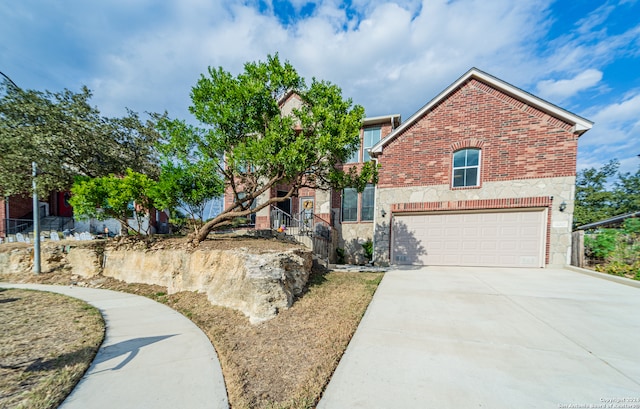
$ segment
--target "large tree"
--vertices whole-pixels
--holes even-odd
[[[340,88],[328,82],[313,79],[308,86],[289,62],[281,62],[277,56],[268,56],[267,61],[246,63],[243,72],[235,76],[221,68],[209,68],[207,75],[202,75],[192,91],[192,105],[189,110],[199,122],[198,126],[189,125],[184,120],[163,121],[160,126],[166,138],[166,147],[183,160],[196,164],[202,161],[215,163],[218,175],[235,202],[226,207],[221,214],[204,224],[193,236],[195,243],[204,240],[212,229],[230,223],[237,217],[245,217],[266,207],[296,195],[301,187],[325,189],[354,186],[362,190],[368,182],[376,182],[377,173],[372,161],[358,170],[354,168],[344,171],[341,166],[359,145],[359,131],[364,113],[362,106],[353,105],[351,99],[343,99]],[[257,198],[278,184],[288,186],[286,195],[256,202]],[[301,99],[301,106],[286,114],[281,111],[283,99],[293,93]]]
[[[614,184],[614,189],[613,191],[617,214],[622,214],[640,211],[640,168],[634,173],[620,173]]]
[[[159,135],[155,128],[157,115],[144,123],[135,112],[130,111],[123,118],[109,118],[101,116],[97,108],[90,105],[91,92],[84,86],[78,94],[68,90],[58,92],[23,90],[5,81],[0,86],[0,195],[31,194],[31,162],[36,161],[39,171],[38,180],[39,192],[42,196],[54,190],[65,190],[70,188],[76,175],[98,177],[114,173],[123,175],[127,167],[152,176],[157,176],[158,170],[155,145]]]
[[[172,216],[186,212],[193,226],[196,230],[201,227],[205,220],[204,213],[206,205],[210,200],[223,194],[224,190],[223,182],[217,173],[217,169],[214,162],[208,161],[201,161],[191,164],[173,160],[167,160],[163,165],[159,180],[152,193],[155,207],[168,210]]]
[[[574,216],[574,226],[579,226],[622,214],[640,211],[640,168],[634,173],[618,173],[619,162],[614,159],[603,165],[600,169],[588,168],[578,172],[576,180],[576,198]]]
[[[144,222],[145,217],[154,207],[154,196],[156,191],[157,183],[146,175],[127,169],[124,175],[112,175],[94,178],[84,177],[78,177],[72,188],[72,195],[68,202],[73,206],[76,217],[83,219],[95,218],[99,220],[104,220],[108,218],[114,218],[120,222],[123,230],[133,229],[138,235],[149,234],[150,224]],[[129,224],[129,219],[134,219],[135,223]]]

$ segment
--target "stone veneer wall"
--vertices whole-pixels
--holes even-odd
[[[548,265],[553,267],[564,266],[570,263],[571,235],[574,204],[575,177],[559,177],[555,178],[537,178],[516,180],[505,182],[484,182],[481,188],[465,189],[453,189],[448,185],[422,186],[416,186],[397,188],[378,188],[376,192],[376,205],[374,241],[374,261],[379,264],[389,264],[390,235],[390,216],[392,212],[392,205],[402,203],[448,202],[453,201],[498,199],[552,196],[551,215],[550,227],[548,226],[549,237],[548,250]],[[563,201],[568,205],[564,212],[559,212],[559,206]],[[387,215],[384,219],[380,214],[384,210]]]

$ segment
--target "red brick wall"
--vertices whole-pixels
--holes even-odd
[[[6,237],[6,225],[5,227],[6,219],[6,203],[4,199],[0,198],[0,237]]]
[[[9,199],[9,218],[21,218],[25,216],[33,211],[33,200],[31,197],[21,196],[11,196]]]
[[[563,122],[494,89],[472,78],[415,123],[403,131],[395,140],[385,147],[379,160],[381,166],[379,187],[421,186],[451,183],[452,154],[456,150],[467,147],[481,147],[481,182],[533,178],[575,176],[578,136],[571,132],[571,125]]]

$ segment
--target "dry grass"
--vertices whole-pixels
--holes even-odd
[[[222,367],[231,407],[235,409],[256,409],[314,408],[364,313],[382,277],[382,273],[316,272],[311,276],[307,292],[297,300],[289,310],[282,311],[276,318],[257,325],[251,325],[246,317],[237,311],[211,305],[205,295],[189,292],[168,295],[166,288],[157,285],[129,284],[105,277],[87,280],[86,285],[143,295],[168,305],[192,320],[206,333],[217,351]],[[236,248],[240,246],[250,247],[254,251],[291,248],[291,244],[268,240],[233,239],[212,240],[202,243],[207,248]],[[62,270],[39,275],[0,274],[0,281],[21,282],[35,282],[66,285],[79,279]],[[183,242],[159,241],[155,246],[180,247]]]
[[[57,294],[17,289],[0,289],[0,382],[0,408],[56,408],[69,393],[80,379],[93,359],[103,339],[104,333],[104,323],[98,310],[79,300]]]
[[[198,325],[208,336],[217,351],[222,367],[231,407],[235,409],[290,409],[314,408],[361,319],[382,277],[382,273],[316,272],[311,277],[307,292],[293,304],[292,308],[281,312],[276,318],[257,325],[251,325],[245,315],[233,310],[211,305],[204,294],[185,292],[168,295],[165,288],[153,285],[128,284],[112,279],[101,280],[101,287],[143,295],[164,303],[180,312]]]
[[[307,292],[297,300],[289,310],[283,311],[275,318],[257,325],[251,325],[245,315],[233,310],[211,305],[204,294],[185,292],[168,295],[166,288],[157,285],[129,284],[109,278],[102,277],[90,283],[92,286],[127,292],[149,297],[172,307],[196,323],[208,336],[217,351],[222,367],[231,407],[235,409],[292,409],[313,408],[319,399],[372,297],[382,277],[382,273],[318,272],[312,274]],[[58,272],[37,276],[29,275],[26,281],[54,284],[68,284],[73,278],[67,273]],[[13,275],[4,275],[1,280],[12,281],[24,281]]]
[[[380,273],[355,273],[333,272],[322,275],[315,275],[307,293],[288,310],[283,312],[276,318],[258,325],[250,325],[245,317],[236,312],[219,308],[209,309],[193,307],[191,296],[184,299],[179,296],[169,302],[175,309],[191,314],[191,319],[205,330],[219,354],[225,377],[230,402],[233,408],[310,408],[314,407],[354,332],[381,278]]]

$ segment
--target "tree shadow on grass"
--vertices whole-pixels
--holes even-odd
[[[91,347],[83,347],[78,350],[64,354],[54,358],[46,360],[42,358],[38,358],[32,362],[25,368],[25,372],[33,372],[57,370],[68,366],[72,366],[84,362],[91,361],[91,360],[95,354],[95,348]]]

